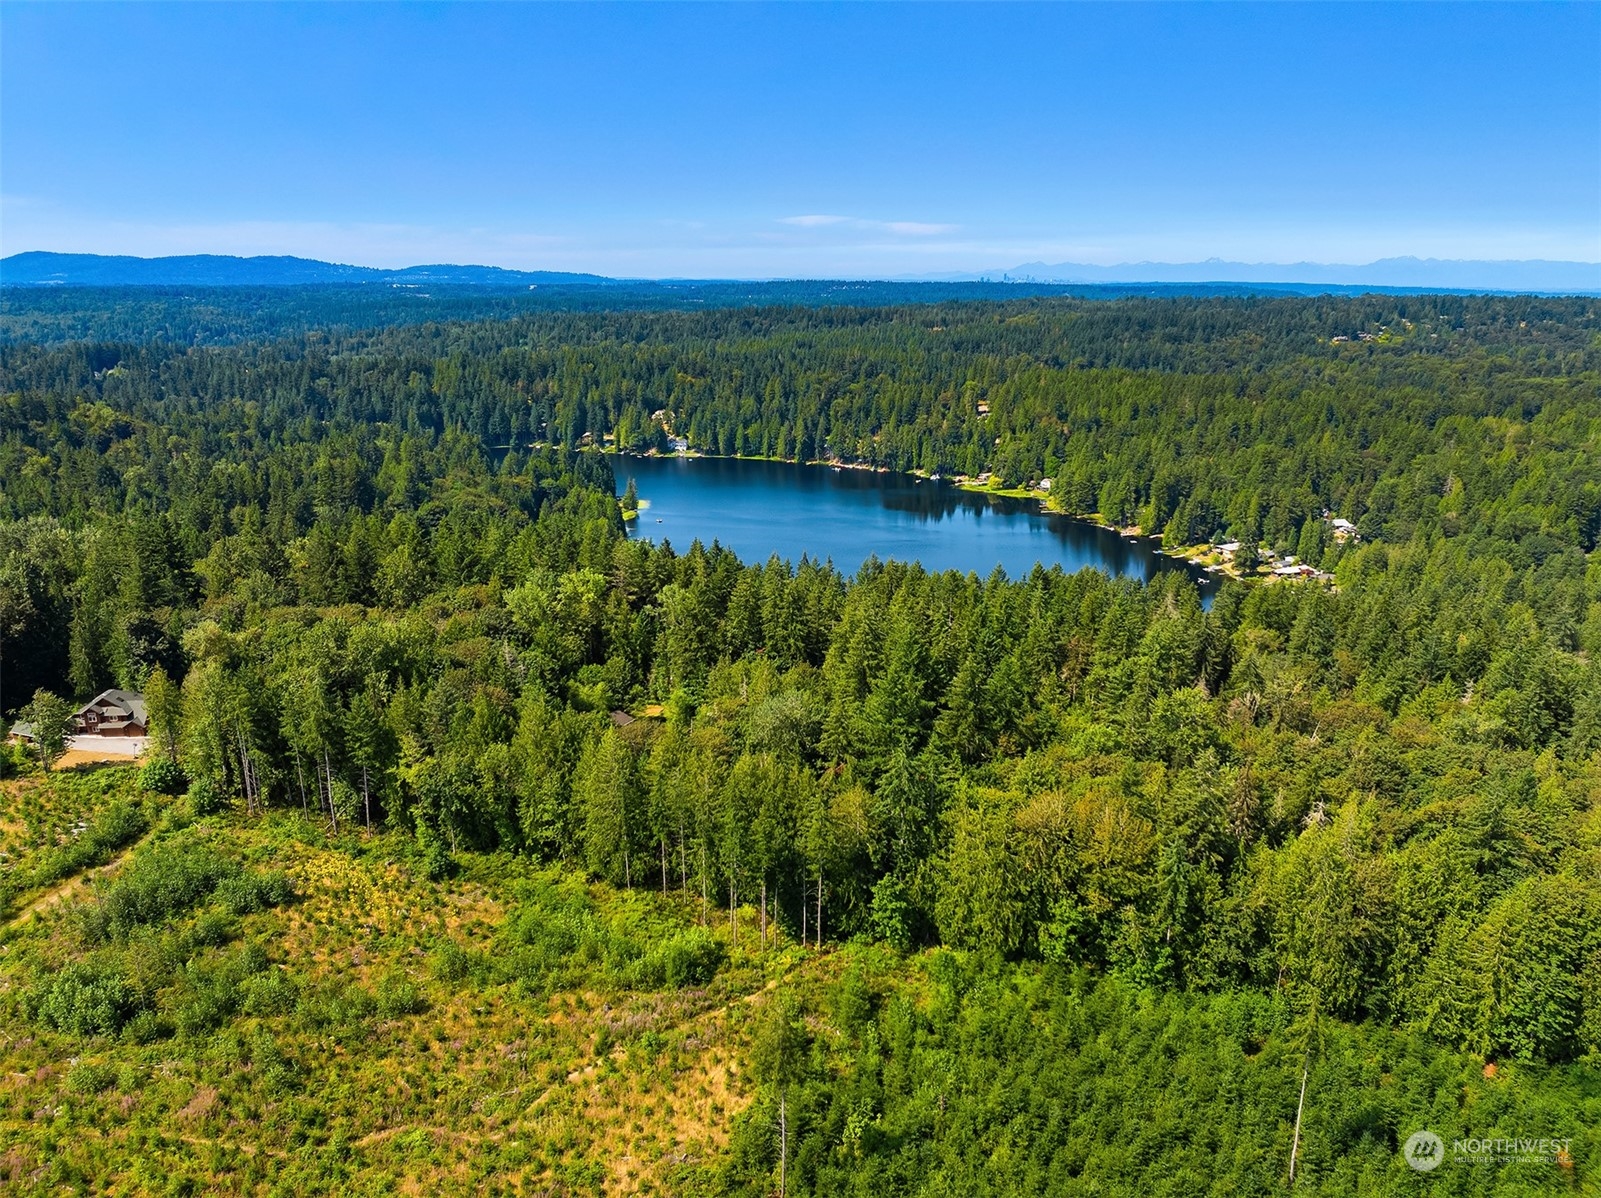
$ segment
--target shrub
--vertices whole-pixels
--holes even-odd
[[[36,1016],[48,1026],[77,1035],[116,1034],[135,1013],[139,1005],[136,995],[121,974],[106,966],[85,963],[70,965],[44,985],[36,1000]]]
[[[286,1014],[294,1010],[299,996],[299,989],[293,979],[282,969],[272,969],[248,978],[240,985],[240,1006],[246,1015],[261,1017]]]
[[[246,915],[281,905],[293,898],[293,888],[286,874],[275,872],[245,872],[223,879],[217,888],[216,898],[235,915]]]
[[[230,917],[225,912],[205,911],[196,918],[189,934],[189,940],[192,945],[203,947],[217,947],[227,944],[236,935],[236,929]]]
[[[213,985],[205,985],[193,991],[176,1010],[176,1022],[179,1032],[187,1036],[195,1036],[219,1027],[230,1018],[237,1008],[237,997]]]
[[[66,1088],[71,1093],[79,1095],[94,1095],[109,1088],[116,1082],[117,1072],[112,1066],[101,1064],[89,1064],[85,1063],[71,1069],[66,1076]]]
[[[187,774],[177,762],[167,757],[157,757],[146,764],[140,771],[139,788],[145,792],[173,796],[182,795],[190,783]]]
[[[23,744],[0,743],[0,778],[11,777],[24,772],[32,765],[32,759]]]
[[[667,985],[676,988],[705,985],[710,982],[725,959],[724,945],[704,929],[692,929],[675,937],[664,946],[663,952]]]
[[[380,979],[375,994],[378,1012],[386,1018],[393,1018],[417,1014],[426,1009],[426,1003],[416,986],[402,974],[390,973]]]
[[[136,1044],[150,1044],[170,1036],[173,1030],[171,1024],[156,1012],[148,1009],[139,1011],[125,1024],[124,1037]]]
[[[187,793],[190,807],[195,817],[202,817],[213,814],[222,809],[225,803],[225,793],[211,778],[202,776],[189,782]]]
[[[297,1005],[297,1011],[309,1029],[317,1031],[353,1030],[372,1013],[376,1005],[372,996],[358,987],[341,987],[335,983],[323,985],[302,997]]]
[[[653,1060],[660,1056],[666,1047],[666,1037],[659,1031],[652,1029],[642,1034],[632,1048],[642,1058],[647,1061]]]
[[[149,820],[142,806],[123,801],[112,804],[96,816],[80,841],[89,845],[97,855],[107,854],[130,843],[142,835],[149,828]]]
[[[872,1017],[873,1007],[872,995],[861,969],[857,967],[847,971],[835,988],[833,1002],[835,1020],[841,1029],[850,1035],[859,1035],[867,1026]]]
[[[430,963],[430,971],[435,979],[447,983],[459,982],[468,976],[472,969],[473,957],[453,940],[447,940],[434,950]]]
[[[240,866],[203,845],[190,843],[165,845],[135,859],[131,865],[106,888],[99,903],[85,912],[84,931],[91,940],[124,935],[139,925],[154,924],[189,910],[210,895],[221,881],[237,874]]]
[[[443,840],[424,827],[418,827],[418,846],[421,852],[423,873],[427,880],[435,882],[446,880],[455,873],[456,864]]]
[[[345,780],[336,778],[331,786],[331,801],[340,826],[352,826],[359,820],[363,810],[361,796]]]
[[[176,1012],[176,1021],[180,1032],[191,1035],[211,1030],[222,1025],[240,1008],[246,992],[246,984],[268,969],[267,956],[260,945],[248,943],[220,958],[214,958],[208,962],[193,962],[185,971],[181,993],[184,999]]]
[[[263,1091],[270,1095],[279,1095],[294,1089],[300,1080],[300,1071],[295,1061],[285,1053],[270,1033],[262,1029],[253,1036],[249,1045],[249,1055]]]

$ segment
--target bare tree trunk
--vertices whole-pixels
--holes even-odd
[[[779,1093],[780,1170],[780,1198],[786,1198],[787,1192],[787,1105],[785,1092],[781,1089]]]
[[[323,753],[324,763],[327,780],[328,804],[333,833],[338,835],[338,816],[334,801],[334,793],[332,787],[333,777],[328,752],[325,746]]]
[[[683,831],[680,827],[678,839],[678,844],[680,855],[681,890],[687,891],[687,858]]]
[[[807,942],[807,897],[806,893],[807,885],[803,870],[801,876],[802,888],[800,910],[802,925],[801,946],[805,946]]]
[[[366,828],[371,830],[370,799],[370,793],[368,767],[364,763],[362,769],[364,815]]]
[[[1302,1076],[1292,1143],[1292,1151],[1289,1167],[1289,1181],[1292,1186],[1294,1182],[1298,1153],[1298,1146],[1309,1068],[1310,1043],[1303,1058],[1303,1072]]]
[[[767,883],[764,877],[761,888],[761,908],[760,937],[761,945],[765,948],[767,941]]]
[[[240,765],[241,786],[246,800],[247,815],[254,814],[259,806],[259,790],[250,759],[248,744],[242,731],[237,731],[236,736]]]
[[[823,896],[824,884],[821,872],[818,881],[815,929],[816,935],[816,944],[818,949],[822,949],[823,921]]]
[[[702,900],[701,926],[707,926],[709,918],[708,874],[706,867],[706,858],[704,841],[701,847],[701,878]]]

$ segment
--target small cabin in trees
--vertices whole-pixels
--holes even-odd
[[[1332,528],[1334,537],[1337,542],[1343,543],[1349,540],[1360,540],[1360,536],[1355,525],[1346,519],[1335,517],[1329,521]]]
[[[92,735],[118,737],[142,737],[147,734],[148,722],[144,695],[134,692],[112,689],[103,692],[78,710],[73,717],[74,732],[79,735]]]

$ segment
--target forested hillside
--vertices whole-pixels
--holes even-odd
[[[0,1041],[18,1062],[0,1121],[20,1146],[0,1166],[41,1192],[103,1172],[129,1178],[145,1137],[198,1184],[380,1186],[397,1175],[576,1192],[887,1194],[1273,1193],[1289,1185],[1321,1193],[1578,1193],[1596,1184],[1601,1103],[1601,329],[1594,300],[1365,299],[1022,301],[894,307],[539,314],[188,348],[150,340],[0,347],[0,707],[13,714],[41,690],[83,698],[114,684],[149,696],[154,764],[68,782],[36,772],[6,783]],[[628,539],[607,460],[584,447],[661,448],[671,433],[697,449],[1053,481],[1053,502],[1183,543],[1227,538],[1295,553],[1334,572],[1336,585],[1227,583],[1208,610],[1180,575],[1145,586],[1096,574],[964,577],[871,558],[857,572]],[[528,1112],[557,1077],[611,1061],[706,1087],[695,1113],[658,1090],[612,1130],[648,1168],[608,1175],[575,1116],[557,1126]],[[1445,1136],[1571,1137],[1565,1157],[1409,1170],[1396,1149],[1423,1126]],[[431,1064],[386,1098],[381,1122],[319,1081],[394,1078],[409,1041]],[[163,1069],[168,1116],[207,1086],[206,1109],[175,1136],[136,1092]],[[363,905],[386,904],[379,931],[347,936]],[[1333,542],[1325,513],[1353,520],[1361,540]],[[550,1078],[505,1064],[532,1043]],[[80,1127],[104,1125],[93,1145],[62,1149]],[[103,1071],[51,1075],[56,1055]]]

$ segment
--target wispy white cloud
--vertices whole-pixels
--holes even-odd
[[[809,228],[856,223],[852,218],[838,215],[820,214],[809,214],[780,218],[779,223]]]
[[[867,232],[888,233],[900,236],[923,237],[946,235],[958,231],[959,225],[910,221],[885,221],[830,214],[807,214],[780,218],[779,223],[805,228],[817,228],[842,226]]]

